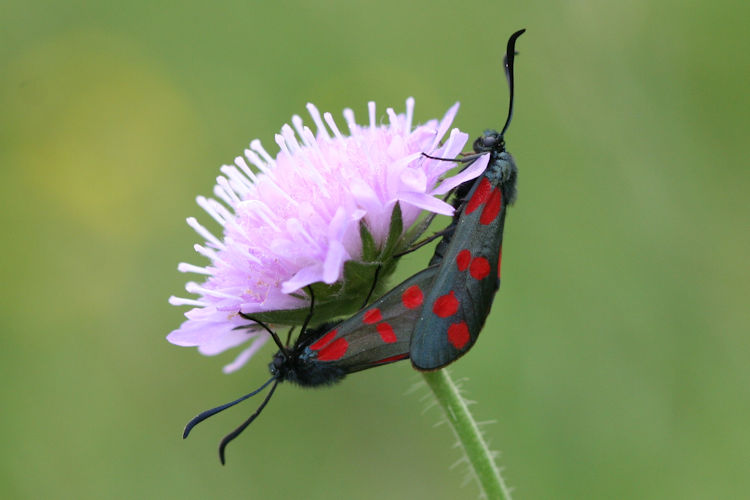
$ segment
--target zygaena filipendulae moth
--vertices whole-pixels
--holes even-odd
[[[505,68],[510,90],[509,110],[505,124],[500,133],[490,129],[473,143],[475,154],[459,159],[449,161],[469,162],[489,153],[488,166],[482,175],[475,180],[453,221],[445,238],[438,245],[433,262],[441,260],[438,273],[427,296],[411,340],[410,357],[415,368],[425,371],[438,369],[454,361],[468,351],[475,343],[489,313],[495,294],[499,287],[504,223],[508,206],[515,200],[517,168],[512,157],[505,149],[504,135],[510,123],[513,112],[514,88],[513,69],[516,39],[526,30],[520,30],[512,35],[508,41],[505,59]],[[457,198],[460,202],[467,187],[459,186]]]

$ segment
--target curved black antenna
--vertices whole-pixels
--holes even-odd
[[[234,401],[209,410],[204,411],[189,421],[184,430],[183,435],[183,439],[187,438],[190,432],[194,426],[208,418],[253,396],[261,391],[276,378],[272,377],[261,386],[261,387],[250,393]]]
[[[262,411],[272,396],[280,380],[276,379],[276,381],[264,400],[258,408],[249,418],[233,431],[222,439],[219,448],[219,455],[222,465],[225,465],[225,450],[227,445],[244,431],[246,427],[250,425],[259,415]]]
[[[280,339],[276,333],[268,326],[262,321],[257,319],[251,315],[245,313],[239,312],[238,314],[243,318],[256,323],[265,329],[271,336],[274,341],[277,345],[281,352],[283,352],[288,358],[288,351],[282,343]]]
[[[507,118],[504,126],[499,137],[503,137],[508,128],[512,118],[514,102],[514,80],[513,71],[515,52],[515,45],[517,38],[521,36],[526,30],[522,29],[512,34],[508,41],[507,45],[506,54],[504,58],[504,65],[507,81],[508,79],[510,97],[509,102],[509,108]]]

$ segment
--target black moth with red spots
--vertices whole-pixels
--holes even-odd
[[[259,415],[270,399],[279,383],[285,381],[301,386],[310,387],[330,385],[338,382],[348,374],[408,358],[411,336],[430,285],[437,273],[437,266],[431,266],[408,279],[353,316],[335,325],[329,324],[303,330],[292,347],[284,346],[273,331],[268,330],[280,348],[269,365],[271,378],[258,389],[236,400],[201,413],[188,423],[182,436],[186,438],[194,426],[206,419],[253,396],[273,382],[271,389],[257,410],[245,422],[221,440],[219,451],[220,461],[225,464],[225,447],[243,431]]]
[[[457,199],[458,211],[446,236],[439,244],[431,264],[440,262],[440,268],[430,291],[425,298],[425,305],[415,327],[410,346],[410,357],[415,368],[425,371],[439,369],[454,361],[467,352],[475,343],[489,313],[496,292],[500,285],[500,272],[504,224],[507,208],[515,200],[517,168],[511,155],[505,151],[504,135],[512,118],[514,90],[513,67],[516,39],[526,30],[520,30],[512,35],[508,41],[505,64],[510,90],[510,102],[508,116],[502,132],[488,131],[474,142],[473,148],[476,154],[458,161],[473,160],[489,152],[490,158],[485,172],[474,182],[464,200],[462,195],[466,186],[459,187]]]

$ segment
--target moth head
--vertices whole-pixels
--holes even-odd
[[[482,153],[496,151],[504,151],[505,143],[501,134],[494,130],[487,130],[483,135],[476,139],[473,145],[473,148],[476,153]]]

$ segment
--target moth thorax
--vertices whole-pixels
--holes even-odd
[[[518,170],[512,155],[507,152],[492,153],[491,163],[487,170],[487,175],[493,183],[500,186],[506,205],[511,205],[515,201],[517,192],[516,186]]]

